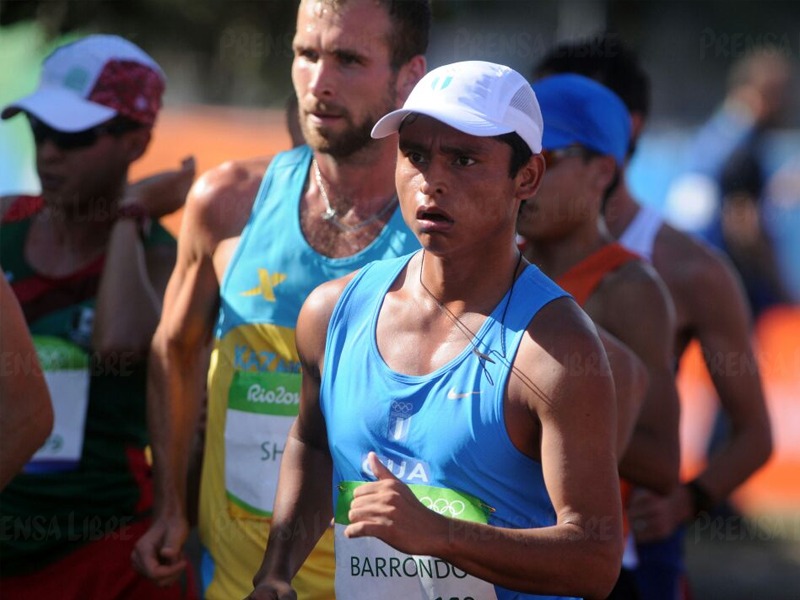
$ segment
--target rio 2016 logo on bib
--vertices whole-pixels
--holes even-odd
[[[259,373],[241,372],[236,371],[229,392],[229,408],[243,412],[284,416],[296,416],[299,411],[299,402],[298,375],[289,373],[271,373],[267,375]]]

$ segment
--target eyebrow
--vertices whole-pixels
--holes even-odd
[[[458,145],[449,144],[439,146],[439,151],[447,155],[454,156],[482,156],[490,153],[490,149],[478,144],[466,144]],[[412,140],[405,140],[401,138],[397,147],[404,151],[408,151],[429,152],[429,145]]]
[[[326,48],[315,44],[310,44],[295,40],[293,40],[292,46],[293,52],[304,51],[313,51],[322,54],[330,54],[335,56],[340,59],[344,58],[351,59],[355,59],[363,62],[368,59],[367,55],[357,49],[344,46],[338,46]]]

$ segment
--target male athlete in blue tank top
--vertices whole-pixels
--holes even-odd
[[[424,249],[408,256],[371,263],[352,275],[320,285],[308,298],[298,318],[296,340],[303,373],[299,412],[285,447],[267,551],[250,599],[285,598],[292,578],[314,544],[313,523],[334,517],[336,533],[336,589],[338,598],[498,600],[567,597],[604,598],[616,580],[622,552],[621,513],[616,461],[614,391],[606,355],[590,321],[565,292],[522,258],[515,244],[516,217],[522,200],[534,196],[544,170],[541,148],[542,121],[535,95],[523,77],[508,67],[475,60],[441,67],[424,76],[403,106],[380,119],[371,134],[378,138],[400,131],[396,180],[403,217]]]

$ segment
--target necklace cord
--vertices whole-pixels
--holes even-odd
[[[395,192],[388,202],[378,211],[365,220],[354,225],[350,225],[342,222],[339,217],[338,211],[331,205],[328,194],[323,182],[321,172],[315,157],[312,160],[316,182],[323,200],[326,206],[326,210],[321,213],[322,219],[332,223],[341,230],[347,232],[353,232],[358,231],[381,219],[397,201],[397,196]]]
[[[446,306],[438,299],[424,283],[422,277],[425,255],[425,251],[423,248],[421,259],[419,274],[419,283],[423,290],[433,299],[437,306],[453,323],[466,338],[472,347],[472,351],[479,359],[487,361],[491,363],[496,363],[489,354],[482,352],[476,343],[477,335],[468,327]],[[507,297],[500,320],[501,332],[501,339],[502,359],[506,358],[505,329],[505,320],[508,308],[511,302],[519,268],[522,260],[522,253],[518,251],[518,258],[512,276]],[[491,378],[484,366],[484,370],[491,381]],[[498,352],[492,351],[495,355]]]

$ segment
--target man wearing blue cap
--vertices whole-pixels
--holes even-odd
[[[699,516],[705,516],[766,462],[771,452],[770,424],[759,374],[750,338],[750,321],[742,286],[729,262],[701,242],[665,223],[656,210],[641,203],[633,194],[622,177],[608,199],[606,210],[609,231],[626,247],[649,259],[668,287],[676,308],[675,359],[676,367],[693,338],[699,343],[721,405],[732,425],[729,438],[698,475],[678,486],[667,497],[640,488],[633,491],[628,513],[637,539],[638,566],[634,564],[637,583],[642,596],[649,599],[674,599],[688,588],[682,556],[684,526]],[[549,51],[535,68],[535,77],[564,72],[579,73],[593,78],[619,95],[630,112],[633,125],[627,156],[628,162],[634,153],[650,112],[650,80],[634,52],[613,35],[565,42]],[[718,369],[717,357],[738,356],[748,369]]]
[[[630,117],[622,101],[606,87],[580,75],[565,74],[545,78],[533,86],[539,100],[545,123],[543,146],[548,168],[538,194],[526,202],[519,214],[518,231],[525,241],[525,257],[539,266],[575,297],[597,324],[632,349],[648,368],[649,386],[629,443],[619,462],[620,475],[627,481],[667,494],[677,483],[679,460],[677,426],[679,407],[671,367],[674,310],[664,285],[649,265],[614,241],[600,214],[605,195],[619,176],[630,138]],[[624,572],[618,586],[629,586],[628,573]]]
[[[599,599],[608,593],[618,572],[622,546],[616,454],[614,390],[607,361],[591,322],[566,294],[521,256],[514,239],[519,203],[535,194],[545,169],[541,151],[541,115],[532,89],[519,73],[501,65],[471,60],[434,69],[417,84],[402,108],[381,118],[371,133],[375,138],[400,133],[396,181],[403,216],[424,249],[404,257],[372,263],[354,274],[319,286],[305,303],[298,322],[297,343],[303,367],[300,413],[285,448],[270,540],[251,598],[294,598],[288,584],[315,541],[309,534],[315,520],[335,517],[337,597],[350,600],[431,598],[518,599],[577,595]],[[569,360],[593,365],[576,378]]]

